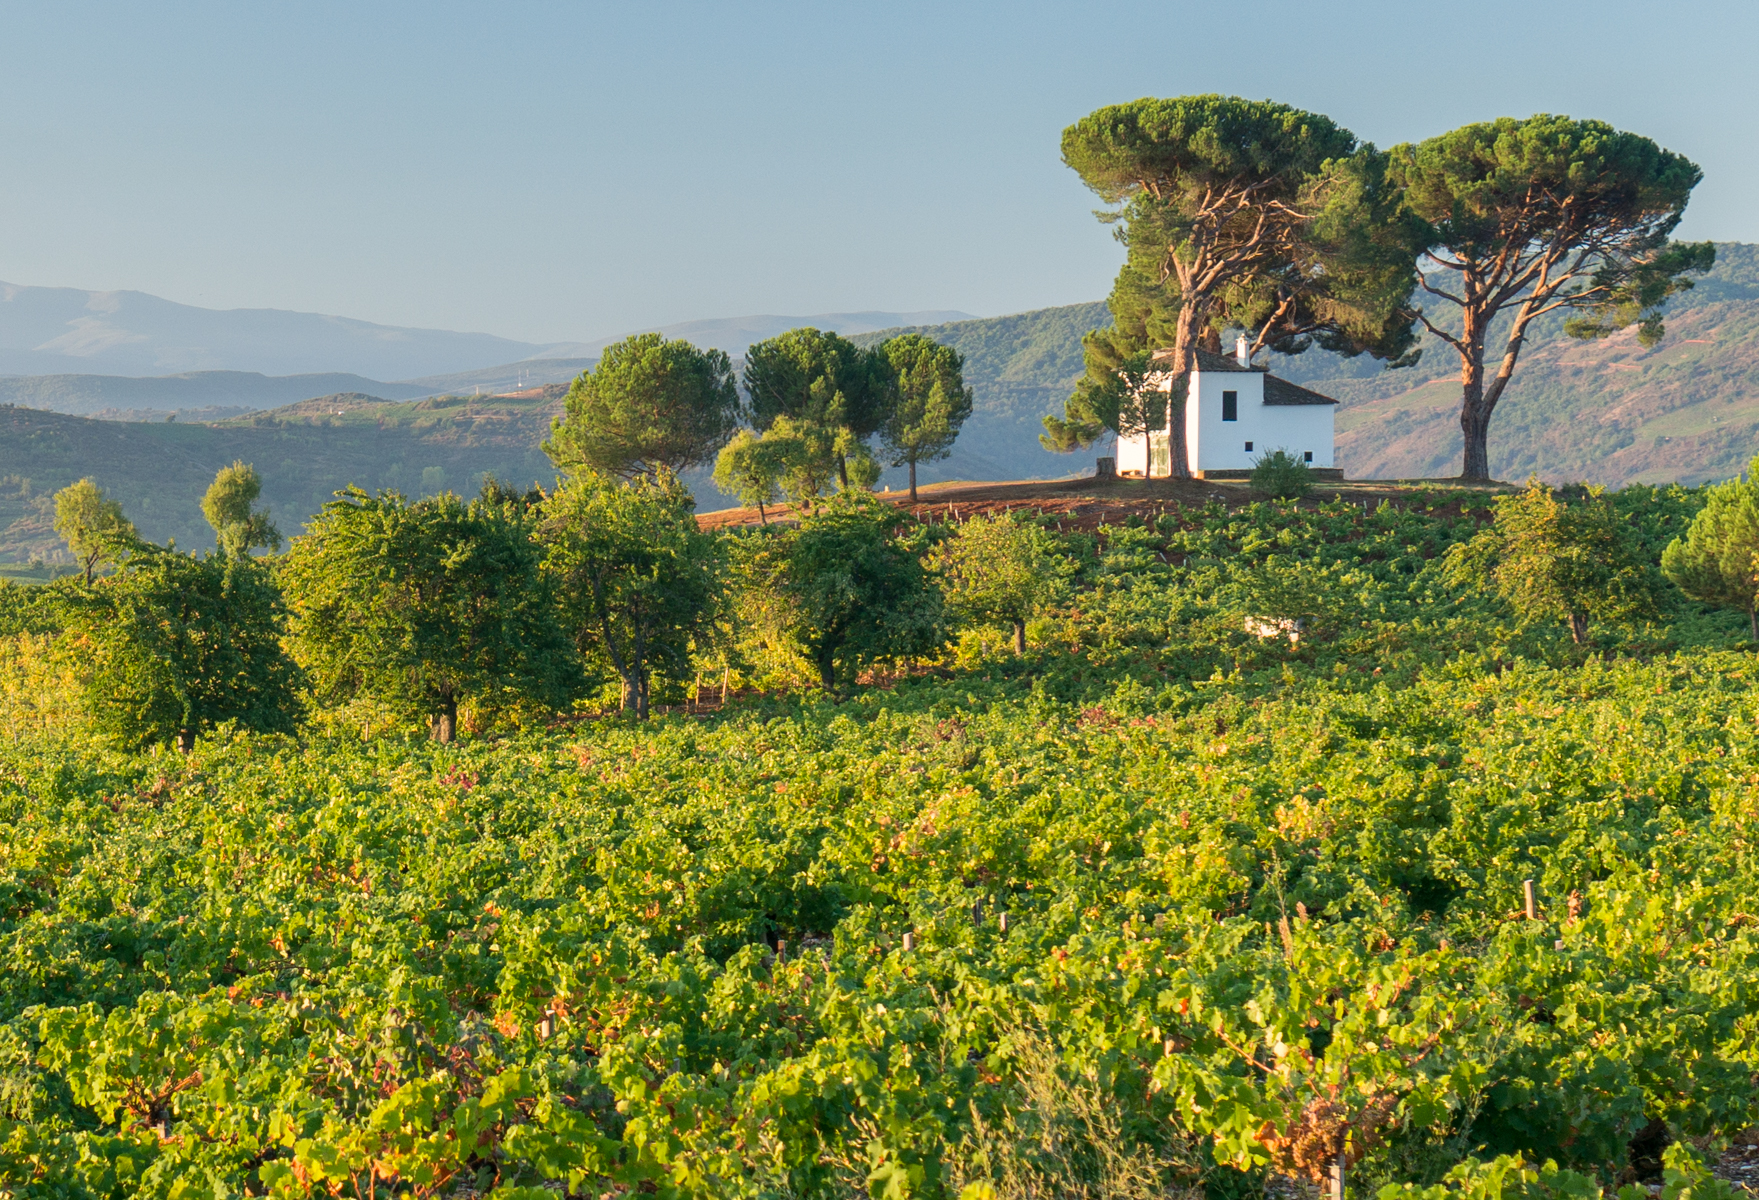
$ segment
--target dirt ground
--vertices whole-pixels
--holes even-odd
[[[1245,481],[1106,479],[1080,478],[1059,481],[951,482],[920,488],[918,502],[912,505],[903,491],[880,493],[878,498],[912,511],[923,520],[963,520],[972,515],[1016,510],[1058,518],[1070,528],[1085,530],[1117,522],[1133,514],[1146,520],[1177,507],[1195,508],[1216,500],[1233,509],[1254,500]],[[1418,493],[1504,492],[1512,487],[1506,484],[1468,485],[1452,479],[1348,481],[1320,484],[1303,504],[1309,505],[1340,498],[1354,503],[1376,505],[1385,500],[1399,507],[1413,502]],[[705,530],[760,523],[756,508],[737,508],[699,514],[698,523]],[[766,516],[770,522],[790,522],[795,518],[788,505],[768,506]],[[1433,505],[1439,511],[1457,509],[1458,499]]]

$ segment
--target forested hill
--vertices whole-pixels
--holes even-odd
[[[1717,267],[1671,306],[1666,340],[1645,351],[1629,331],[1601,342],[1578,342],[1563,335],[1561,319],[1549,320],[1530,341],[1491,428],[1491,468],[1500,478],[1622,483],[1703,480],[1734,475],[1759,448],[1759,245],[1719,244]],[[963,352],[977,408],[951,459],[924,474],[929,478],[1033,477],[1091,470],[1093,453],[1056,456],[1039,449],[1040,417],[1060,405],[1081,372],[1080,336],[1110,319],[1102,304],[1087,304],[916,329]],[[1417,367],[1388,373],[1372,360],[1345,360],[1319,351],[1274,363],[1276,372],[1339,399],[1339,462],[1353,478],[1403,478],[1451,475],[1460,470],[1458,360],[1440,339],[1428,336]],[[901,331],[888,330],[858,339],[869,343]]]
[[[485,473],[522,484],[554,474],[539,445],[560,406],[559,386],[522,397],[443,397],[400,403],[362,394],[328,396],[235,420],[215,423],[104,421],[0,404],[0,562],[65,558],[65,548],[52,529],[52,493],[81,477],[92,477],[116,499],[148,539],[194,549],[213,545],[213,533],[200,512],[200,499],[219,468],[238,458],[255,465],[263,478],[263,498],[284,535],[293,535],[340,487],[394,488],[413,496],[444,490],[475,491]]]

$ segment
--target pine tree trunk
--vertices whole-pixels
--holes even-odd
[[[1753,607],[1748,609],[1748,613],[1750,622],[1751,638],[1754,642],[1759,642],[1759,607]]]
[[[1175,373],[1174,392],[1168,395],[1167,426],[1169,453],[1169,478],[1183,480],[1192,478],[1186,426],[1186,408],[1189,401],[1190,374],[1196,365],[1196,350],[1201,323],[1194,305],[1181,306],[1175,325],[1175,339],[1172,358],[1168,365]]]
[[[909,463],[909,500],[913,504],[918,502],[916,462],[913,458]]]

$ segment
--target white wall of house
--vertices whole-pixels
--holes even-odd
[[[1196,371],[1186,409],[1187,435],[1194,471],[1250,470],[1259,456],[1281,448],[1300,458],[1310,451],[1312,467],[1333,467],[1334,406],[1330,404],[1292,405],[1268,405],[1264,403],[1264,372]],[[1223,421],[1225,392],[1235,391],[1237,420]]]

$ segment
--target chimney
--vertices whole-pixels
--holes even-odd
[[[1236,361],[1240,367],[1248,369],[1251,365],[1251,361],[1248,340],[1244,334],[1239,334],[1236,340]]]

